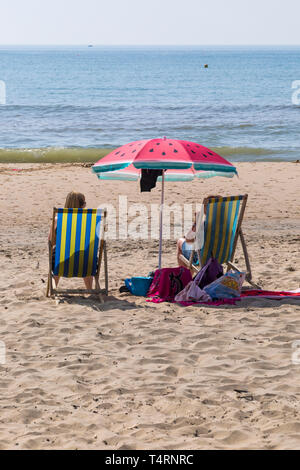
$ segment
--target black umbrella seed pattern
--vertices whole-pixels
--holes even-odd
[[[213,156],[215,154],[210,151],[206,151],[207,154],[202,153],[202,156],[205,158],[209,158],[208,155]],[[125,152],[121,154],[120,157],[124,157],[126,154],[126,152]],[[178,153],[178,150],[176,148],[172,151],[175,153]],[[196,151],[190,149],[191,153],[196,154]],[[122,152],[118,151],[114,153],[116,154],[114,155],[118,155]],[[154,149],[152,148],[148,150],[150,151],[148,152],[154,152]],[[131,151],[134,153],[138,150],[135,149]],[[166,154],[166,152],[162,152],[162,155],[165,156]],[[170,141],[169,146],[173,146],[173,142],[172,144]],[[138,143],[138,146],[142,146],[142,143]],[[187,147],[191,147],[191,145],[187,143]],[[130,148],[131,147],[135,144],[129,144]],[[197,148],[200,148],[200,145],[196,145]],[[157,141],[156,145],[160,145],[159,141],[158,143]]]

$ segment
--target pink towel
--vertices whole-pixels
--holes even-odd
[[[298,289],[294,291],[279,291],[257,290],[251,290],[243,291],[241,294],[241,298],[258,298],[260,297],[274,299],[282,299],[287,297],[292,298],[296,298],[300,299],[300,289]]]
[[[281,300],[285,298],[291,298],[300,300],[300,290],[294,291],[275,291],[253,290],[248,290],[241,293],[241,297],[234,299],[226,299],[208,302],[200,301],[194,302],[196,301],[178,301],[179,304],[183,306],[188,306],[200,304],[207,305],[217,306],[227,304],[234,304],[238,301],[248,298],[253,298],[251,299],[259,298],[263,298],[277,300]],[[153,299],[151,300],[149,299],[148,301],[152,301],[157,303],[164,301],[162,299],[158,300]]]
[[[155,273],[154,278],[147,295],[147,301],[156,303],[167,302],[175,302],[175,298],[192,280],[192,276],[189,270],[183,267],[176,268],[164,268],[160,270],[156,270]],[[226,304],[235,304],[236,299],[226,299],[222,300],[207,302],[197,302],[200,303],[216,306]],[[183,301],[178,302],[185,306],[194,305],[196,302]]]
[[[188,268],[182,267],[178,267],[176,268],[165,268],[156,270],[154,276],[152,283],[148,292],[147,297],[152,298],[147,301],[152,301],[156,303],[167,301],[169,302],[173,302],[176,295],[183,290],[188,283],[192,280],[192,276]]]

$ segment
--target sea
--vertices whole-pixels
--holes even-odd
[[[113,148],[135,140],[162,137],[195,141],[214,150],[231,161],[293,161],[300,158],[300,47],[282,47],[162,46],[158,47],[142,46],[85,46],[0,46],[0,161],[70,162],[75,161],[93,161]]]

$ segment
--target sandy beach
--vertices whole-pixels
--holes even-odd
[[[154,304],[118,291],[126,277],[144,275],[156,268],[158,240],[108,240],[109,295],[102,306],[96,298],[74,297],[55,300],[45,298],[48,267],[47,239],[53,208],[63,206],[67,193],[72,190],[84,192],[89,208],[108,203],[118,206],[118,195],[127,195],[129,204],[141,202],[149,206],[160,201],[160,184],[150,193],[140,194],[137,182],[99,182],[88,166],[68,164],[0,164],[0,205],[2,218],[0,234],[0,340],[6,345],[6,363],[0,366],[1,409],[0,422],[0,449],[300,449],[300,366],[292,362],[292,343],[300,339],[300,301],[288,299],[279,301],[262,299],[243,300],[235,306],[207,307],[201,305],[186,307],[168,303]],[[249,197],[243,226],[255,282],[265,289],[292,290],[300,288],[300,212],[299,197],[300,163],[237,163],[239,179],[213,178],[209,180],[166,184],[166,204],[199,202],[209,194],[233,195],[249,193]],[[176,266],[176,241],[164,240],[163,267]],[[235,259],[243,266],[240,245]],[[81,281],[68,280],[63,285],[78,285]]]

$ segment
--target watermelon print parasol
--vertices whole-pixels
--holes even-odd
[[[162,181],[162,187],[160,213],[160,229],[159,260],[158,267],[161,268],[162,245],[163,211],[164,199],[164,181],[190,181],[196,178],[207,178],[218,176],[233,177],[237,172],[236,168],[229,162],[213,151],[197,143],[181,140],[169,139],[163,138],[135,141],[122,146],[107,155],[98,161],[92,168],[100,180],[129,180],[134,181],[139,180],[142,170],[149,169],[162,170],[162,175],[157,179]]]

